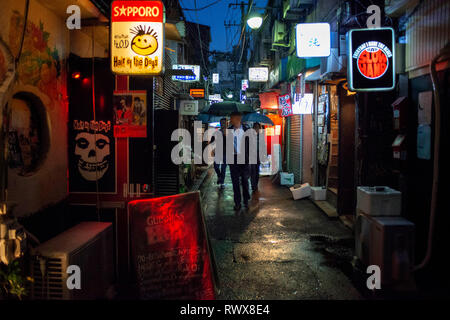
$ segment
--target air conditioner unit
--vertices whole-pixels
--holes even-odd
[[[34,280],[31,285],[31,299],[68,300],[87,300],[104,298],[109,286],[113,283],[114,277],[113,248],[113,232],[111,223],[93,222],[83,222],[33,249],[31,259],[31,275]],[[81,289],[69,289],[67,285],[67,278],[72,275],[67,273],[68,267],[72,265],[78,266],[80,270]]]
[[[414,224],[411,222],[401,217],[375,217],[367,215],[361,211],[358,211],[355,229],[355,252],[357,256],[365,266],[372,265],[376,265],[380,267],[382,284],[390,284],[399,283],[406,281],[410,278],[414,260]]]
[[[289,46],[288,39],[288,34],[286,31],[286,25],[283,23],[279,21],[275,20],[274,23],[272,31],[272,46],[281,46],[285,47]]]

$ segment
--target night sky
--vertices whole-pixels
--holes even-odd
[[[236,6],[229,8],[228,4],[237,2],[234,0],[221,0],[218,3],[200,11],[189,11],[185,10],[184,13],[188,21],[197,22],[211,27],[211,35],[212,41],[210,46],[210,50],[227,51],[231,50],[232,46],[238,43],[239,37],[239,27],[224,28],[224,20],[239,23],[241,18],[240,7],[236,7]],[[183,8],[201,8],[218,0],[180,0],[180,3]],[[267,3],[267,0],[254,0],[254,6],[261,7],[265,7]],[[264,10],[258,9],[259,13]],[[248,2],[248,0],[243,2]]]

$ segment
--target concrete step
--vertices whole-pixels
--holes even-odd
[[[320,209],[330,218],[338,218],[338,216],[336,208],[327,201],[313,200],[311,199],[312,202]]]

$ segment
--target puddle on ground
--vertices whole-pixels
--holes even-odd
[[[354,266],[354,245],[355,243],[353,238],[335,238],[323,235],[311,235],[309,239],[312,245],[312,249],[322,255],[324,259],[323,265],[332,268],[340,270],[352,283],[353,285],[362,295],[367,297],[370,293],[365,285],[366,281],[366,275],[359,269]]]

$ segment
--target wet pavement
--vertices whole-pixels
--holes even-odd
[[[233,211],[233,192],[228,167],[225,190],[219,190],[215,174],[210,174],[201,190],[203,194],[203,202],[205,209],[206,222],[218,270],[220,292],[219,299],[361,299],[360,295],[353,285],[349,276],[353,254],[353,241],[352,232],[337,220],[331,220],[307,199],[294,201],[288,188],[273,184],[269,177],[261,177],[259,185],[259,192],[252,194],[249,210],[242,209],[238,212]]]

